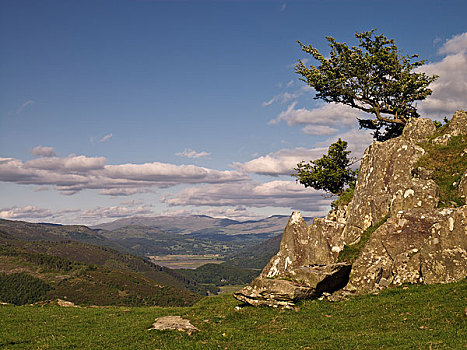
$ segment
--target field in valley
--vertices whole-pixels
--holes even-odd
[[[206,254],[202,255],[173,255],[151,256],[147,257],[155,264],[161,266],[167,267],[173,269],[195,269],[206,264],[211,263],[220,264],[224,261],[220,258],[218,254]]]

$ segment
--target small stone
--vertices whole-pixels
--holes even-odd
[[[57,302],[58,306],[65,307],[79,307],[73,303],[74,302],[66,301],[61,299],[57,299]]]
[[[167,316],[161,317],[156,319],[151,328],[147,330],[176,330],[186,332],[189,336],[194,332],[198,331],[198,329],[190,323],[190,321],[179,316]]]

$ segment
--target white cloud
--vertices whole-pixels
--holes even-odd
[[[137,193],[152,191],[156,188],[164,188],[181,184],[221,183],[241,181],[249,178],[246,174],[236,171],[221,171],[190,165],[177,165],[158,162],[139,164],[106,165],[105,157],[91,157],[71,155],[64,158],[53,157],[33,159],[24,163],[20,159],[10,158],[0,158],[0,181],[22,184],[31,184],[41,186],[52,185],[63,194],[71,195],[85,189],[98,189],[103,194],[115,196],[120,195],[129,195]]]
[[[204,215],[216,218],[226,218],[234,220],[244,221],[249,220],[256,220],[260,219],[264,217],[248,210],[245,206],[239,206],[235,207],[215,207],[204,209],[204,210],[199,208],[193,209],[184,209],[167,211],[160,214],[166,216],[179,216],[200,215]]]
[[[53,157],[43,158],[34,159],[26,162],[24,165],[25,168],[31,168],[43,170],[52,170],[60,172],[78,173],[82,172],[86,172],[92,170],[103,169],[106,162],[106,158],[102,157],[90,157],[82,156],[70,155],[64,158]]]
[[[304,94],[305,93],[310,92],[313,90],[310,86],[306,85],[307,86],[302,86],[301,88],[294,92],[285,92],[278,94],[274,96],[269,100],[265,102],[263,102],[263,106],[267,106],[272,105],[272,104],[277,102],[282,103],[287,103],[298,98]],[[286,85],[286,87],[291,87],[294,83],[294,81],[289,81]]]
[[[21,114],[26,107],[35,103],[34,102],[33,100],[29,100],[25,102],[16,110],[16,114],[18,115]]]
[[[338,129],[334,128],[324,125],[307,125],[301,130],[306,134],[315,136],[318,135],[330,135],[334,134],[338,132]]]
[[[108,134],[101,138],[98,142],[101,143],[106,141],[113,137],[113,134],[111,133],[109,134]]]
[[[205,157],[207,157],[211,155],[212,154],[207,152],[201,151],[203,152],[197,152],[193,150],[188,148],[189,149],[186,149],[182,152],[176,153],[177,156],[181,156],[186,157],[191,159],[195,159]]]
[[[56,155],[56,154],[53,147],[49,147],[41,146],[40,145],[35,147],[30,151],[32,155],[43,157],[55,157]]]
[[[447,40],[445,44],[440,48],[438,52],[445,55],[456,54],[463,52],[465,53],[467,50],[467,32],[464,32],[464,33],[454,36],[451,39]]]
[[[308,149],[299,147],[301,148],[289,149],[283,149],[276,152],[261,156],[245,163],[233,163],[235,167],[247,172],[265,175],[279,176],[280,175],[290,175],[299,162],[304,160],[307,161],[317,159],[327,152],[327,148],[322,148]]]
[[[467,94],[467,32],[448,39],[439,50],[440,54],[446,55],[441,61],[427,64],[419,68],[418,71],[422,71],[430,75],[436,74],[440,77],[429,86],[433,91],[432,95],[425,100],[418,103],[418,107],[421,112],[422,116],[427,115],[431,117],[440,118],[451,115],[458,109],[466,109],[467,102],[466,98]]]
[[[137,215],[139,216],[146,215],[154,215],[153,211],[144,206],[139,206],[135,208],[131,208],[118,206],[113,206],[109,207],[100,207],[93,209],[83,210],[79,216],[81,218],[98,220],[104,218],[118,218],[129,217]]]
[[[169,194],[160,198],[161,202],[165,203],[171,206],[187,206],[185,205],[222,207],[226,206],[267,207],[275,207],[296,209],[324,214],[329,210],[330,199],[322,196],[322,192],[307,188],[293,181],[273,181],[268,183],[246,182],[231,184],[223,184],[209,185],[187,188],[176,194]]]
[[[36,218],[43,218],[50,217],[52,214],[51,210],[39,208],[34,206],[16,207],[17,206],[9,208],[1,209],[0,212],[0,217],[4,219],[15,219]]]
[[[317,108],[310,110],[303,108],[295,108],[298,102],[294,102],[284,111],[280,113],[278,117],[270,121],[269,124],[276,124],[284,120],[289,126],[304,125],[322,125],[327,126],[331,125],[335,126],[344,125],[348,126],[357,123],[357,118],[363,118],[366,116],[362,112],[342,104],[329,103]]]
[[[142,216],[155,215],[151,208],[151,205],[130,203],[127,205],[119,206],[99,207],[87,210],[66,208],[53,212],[52,210],[33,206],[15,207],[0,209],[0,218],[7,219],[21,219],[33,222],[51,222],[65,224],[83,224],[90,225],[102,222],[111,219],[135,216]]]

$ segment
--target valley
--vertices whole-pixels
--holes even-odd
[[[230,220],[193,216],[169,220],[165,217],[125,219],[93,228],[84,226],[0,220],[0,277],[8,280],[11,288],[0,290],[0,301],[20,303],[60,298],[82,305],[138,305],[181,306],[190,305],[206,295],[211,295],[239,288],[254,279],[267,262],[279,249],[281,226],[287,223],[289,217],[277,216],[255,221],[241,222]],[[15,284],[38,285],[36,294],[17,299],[13,290]],[[190,232],[189,226],[196,230]]]

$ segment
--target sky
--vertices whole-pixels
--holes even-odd
[[[325,103],[314,99],[314,90],[298,79],[293,67],[299,59],[308,64],[314,63],[299,47],[297,40],[315,47],[325,55],[329,53],[326,35],[351,45],[357,45],[354,33],[374,29],[394,40],[403,55],[417,54],[428,62],[419,69],[441,77],[431,85],[433,95],[417,104],[421,116],[440,120],[460,109],[467,109],[467,1],[338,0],[314,1],[244,1],[58,0],[0,0],[0,218],[38,222],[91,225],[131,216],[176,215],[200,214],[242,220],[258,218],[299,210],[306,216],[324,216],[332,199],[322,193],[296,183],[290,175],[298,162],[318,159],[338,137],[348,141],[352,156],[358,159],[373,139],[368,131],[358,129],[357,119],[366,115],[345,106]]]

